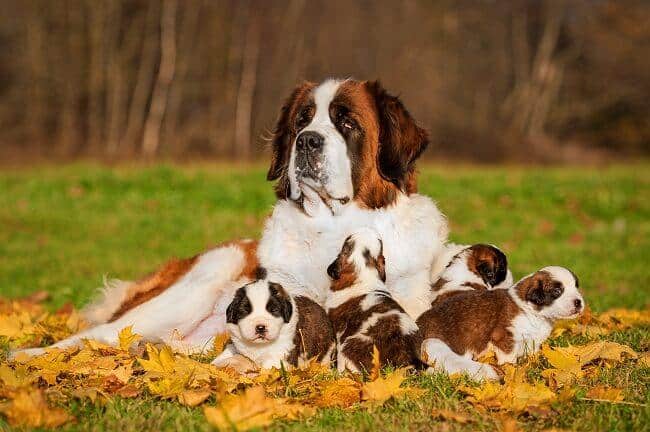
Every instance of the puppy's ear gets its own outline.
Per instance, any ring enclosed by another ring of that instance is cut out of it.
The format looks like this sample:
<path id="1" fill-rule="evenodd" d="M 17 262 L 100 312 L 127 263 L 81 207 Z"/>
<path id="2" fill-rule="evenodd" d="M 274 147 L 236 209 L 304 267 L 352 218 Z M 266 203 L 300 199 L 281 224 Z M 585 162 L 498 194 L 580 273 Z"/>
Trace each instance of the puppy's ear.
<path id="1" fill-rule="evenodd" d="M 280 312 L 284 322 L 287 323 L 290 321 L 293 311 L 293 307 L 290 300 L 288 295 L 280 284 L 270 282 L 269 287 L 271 295 L 277 299 L 279 304 Z"/>
<path id="2" fill-rule="evenodd" d="M 383 178 L 393 183 L 403 191 L 413 183 L 410 178 L 414 173 L 416 160 L 426 148 L 429 142 L 428 133 L 417 125 L 398 97 L 390 95 L 381 85 L 378 81 L 366 82 L 367 89 L 374 98 L 379 120 L 379 149 L 377 157 L 379 172 Z M 414 192 L 407 189 L 406 192 Z"/>
<path id="3" fill-rule="evenodd" d="M 242 303 L 246 298 L 246 294 L 245 287 L 242 287 L 237 290 L 233 299 L 227 308 L 226 313 L 227 323 L 236 324 L 241 317 L 239 316 L 240 312 L 240 307 Z"/>
<path id="4" fill-rule="evenodd" d="M 340 279 L 341 273 L 341 267 L 340 254 L 327 268 L 327 273 L 333 280 L 337 280 Z"/>
<path id="5" fill-rule="evenodd" d="M 280 179 L 275 188 L 277 197 L 282 199 L 287 197 L 289 193 L 289 184 L 286 172 L 289 162 L 293 132 L 292 122 L 295 114 L 295 110 L 297 102 L 305 93 L 314 87 L 313 83 L 305 82 L 295 88 L 282 107 L 273 132 L 273 137 L 271 142 L 272 150 L 272 159 L 271 164 L 267 173 L 267 180 L 271 181 Z"/>
<path id="6" fill-rule="evenodd" d="M 384 284 L 386 281 L 385 259 L 383 254 L 380 254 L 378 258 L 377 259 L 377 269 L 379 276 L 380 279 Z"/>
<path id="7" fill-rule="evenodd" d="M 348 236 L 345 240 L 341 249 L 336 259 L 328 266 L 327 270 L 327 274 L 334 280 L 340 279 L 343 270 L 343 266 L 352 253 L 354 246 L 354 241 L 352 240 L 352 236 Z"/>

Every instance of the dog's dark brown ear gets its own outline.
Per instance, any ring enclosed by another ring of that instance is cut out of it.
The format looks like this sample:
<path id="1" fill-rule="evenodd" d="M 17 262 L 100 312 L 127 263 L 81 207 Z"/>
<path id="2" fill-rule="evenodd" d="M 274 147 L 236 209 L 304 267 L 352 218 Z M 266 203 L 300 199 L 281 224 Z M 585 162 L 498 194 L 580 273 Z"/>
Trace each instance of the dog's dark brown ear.
<path id="1" fill-rule="evenodd" d="M 267 173 L 267 180 L 271 181 L 280 179 L 280 181 L 276 186 L 276 193 L 279 198 L 285 198 L 288 194 L 288 180 L 285 175 L 289 162 L 291 143 L 293 137 L 292 133 L 293 129 L 291 123 L 294 114 L 296 102 L 308 91 L 315 86 L 313 83 L 305 82 L 295 88 L 282 107 L 274 129 L 271 143 L 272 149 L 272 157 L 271 164 Z"/>
<path id="2" fill-rule="evenodd" d="M 384 89 L 378 81 L 371 81 L 366 83 L 367 89 L 374 98 L 379 119 L 379 149 L 377 157 L 379 172 L 382 177 L 404 190 L 408 184 L 409 176 L 414 172 L 416 160 L 426 148 L 429 142 L 427 132 L 418 126 L 399 98 L 391 95 Z"/>
<path id="3" fill-rule="evenodd" d="M 251 308 L 250 303 L 246 295 L 245 287 L 242 287 L 237 290 L 233 299 L 227 308 L 226 313 L 227 323 L 235 324 L 242 318 L 247 315 L 251 312 Z"/>

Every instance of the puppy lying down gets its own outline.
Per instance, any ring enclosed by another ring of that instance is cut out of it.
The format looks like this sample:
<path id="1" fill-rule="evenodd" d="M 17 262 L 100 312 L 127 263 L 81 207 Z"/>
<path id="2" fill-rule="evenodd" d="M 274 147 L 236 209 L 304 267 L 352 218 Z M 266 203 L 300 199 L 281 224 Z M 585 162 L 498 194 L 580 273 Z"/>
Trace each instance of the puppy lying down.
<path id="1" fill-rule="evenodd" d="M 385 263 L 382 251 L 382 242 L 375 231 L 369 229 L 357 231 L 346 239 L 338 256 L 327 269 L 332 281 L 326 301 L 326 308 L 336 335 L 337 349 L 337 367 L 339 371 L 348 370 L 356 372 L 372 370 L 373 345 L 378 349 L 381 366 L 390 365 L 397 367 L 419 364 L 416 344 L 418 329 L 413 320 L 385 289 Z"/>
<path id="2" fill-rule="evenodd" d="M 322 363 L 329 364 L 335 350 L 335 341 L 331 325 L 323 308 L 309 298 L 302 296 L 293 297 L 287 294 L 282 286 L 266 279 L 266 271 L 259 272 L 261 278 L 238 289 L 226 312 L 227 327 L 231 340 L 224 350 L 212 363 L 218 366 L 231 366 L 239 370 L 250 366 L 246 359 L 263 368 L 280 368 L 282 363 L 297 366 L 299 362 L 315 358 Z"/>
<path id="3" fill-rule="evenodd" d="M 552 265 L 525 277 L 508 289 L 483 290 L 479 289 L 451 291 L 433 302 L 432 307 L 416 320 L 422 340 L 420 345 L 421 355 L 429 364 L 448 373 L 464 372 L 477 379 L 498 379 L 498 374 L 492 366 L 478 362 L 473 359 L 493 349 L 499 364 L 514 362 L 520 357 L 535 352 L 549 336 L 555 320 L 574 318 L 582 312 L 585 302 L 578 289 L 578 280 L 569 269 Z"/>

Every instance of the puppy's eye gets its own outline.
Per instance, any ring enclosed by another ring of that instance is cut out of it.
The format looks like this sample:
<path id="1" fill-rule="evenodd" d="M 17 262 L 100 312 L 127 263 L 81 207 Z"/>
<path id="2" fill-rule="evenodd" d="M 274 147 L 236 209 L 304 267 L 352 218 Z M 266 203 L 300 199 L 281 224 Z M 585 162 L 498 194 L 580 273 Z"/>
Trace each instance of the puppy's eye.
<path id="1" fill-rule="evenodd" d="M 556 298 L 560 297 L 562 293 L 562 289 L 558 287 L 554 287 L 552 291 L 552 295 L 555 299 Z"/>

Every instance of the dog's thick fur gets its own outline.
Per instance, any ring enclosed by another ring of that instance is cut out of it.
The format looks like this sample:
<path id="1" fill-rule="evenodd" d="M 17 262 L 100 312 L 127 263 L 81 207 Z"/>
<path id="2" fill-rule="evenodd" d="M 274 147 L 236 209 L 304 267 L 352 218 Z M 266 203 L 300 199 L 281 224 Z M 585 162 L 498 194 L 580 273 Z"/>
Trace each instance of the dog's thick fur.
<path id="1" fill-rule="evenodd" d="M 328 80 L 318 85 L 309 82 L 298 86 L 283 105 L 272 142 L 272 161 L 268 174 L 268 180 L 276 180 L 277 203 L 266 223 L 260 242 L 235 242 L 208 251 L 194 258 L 166 266 L 148 278 L 104 293 L 104 302 L 95 303 L 87 312 L 97 326 L 54 345 L 60 347 L 79 345 L 82 338 L 93 338 L 115 345 L 119 330 L 129 325 L 146 339 L 172 342 L 175 348 L 191 352 L 201 351 L 210 346 L 211 338 L 226 329 L 226 309 L 238 288 L 254 279 L 254 269 L 260 264 L 268 269 L 269 278 L 279 283 L 293 296 L 305 295 L 323 306 L 329 286 L 329 279 L 323 270 L 333 261 L 347 234 L 365 226 L 375 229 L 383 240 L 386 259 L 386 289 L 413 318 L 418 316 L 431 304 L 430 275 L 432 265 L 437 268 L 436 260 L 444 254 L 448 231 L 446 220 L 430 198 L 417 194 L 415 162 L 428 144 L 427 133 L 418 126 L 400 100 L 386 92 L 379 83 L 349 80 Z M 39 354 L 43 349 L 33 349 L 27 354 Z"/>

